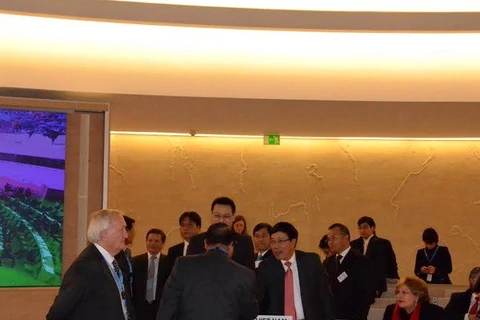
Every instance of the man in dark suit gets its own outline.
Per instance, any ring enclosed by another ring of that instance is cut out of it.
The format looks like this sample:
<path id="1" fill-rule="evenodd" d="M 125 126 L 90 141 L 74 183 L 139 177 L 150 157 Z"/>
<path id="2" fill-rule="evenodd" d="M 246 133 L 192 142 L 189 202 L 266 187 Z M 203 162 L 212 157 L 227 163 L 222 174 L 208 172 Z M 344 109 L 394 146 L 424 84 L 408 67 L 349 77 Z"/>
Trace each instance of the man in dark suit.
<path id="1" fill-rule="evenodd" d="M 354 249 L 350 245 L 350 234 L 348 229 L 345 225 L 338 223 L 331 225 L 327 233 L 330 250 L 335 254 L 325 260 L 324 264 L 329 277 L 330 283 L 333 293 L 335 304 L 335 319 L 358 320 L 366 320 L 373 297 L 374 284 L 367 260 L 363 254 Z"/>
<path id="2" fill-rule="evenodd" d="M 281 315 L 292 316 L 294 320 L 314 320 L 318 319 L 329 320 L 334 320 L 334 304 L 332 294 L 328 284 L 328 279 L 319 257 L 316 253 L 308 253 L 295 249 L 298 238 L 298 232 L 292 224 L 285 222 L 279 222 L 272 227 L 270 242 L 273 256 L 261 262 L 257 272 L 257 298 L 261 314 L 268 315 Z"/>
<path id="3" fill-rule="evenodd" d="M 125 241 L 127 234 L 125 227 L 125 221 L 120 211 L 112 210 L 101 210 L 91 214 L 90 220 L 87 232 L 88 239 L 92 244 L 87 246 L 72 264 L 65 274 L 58 294 L 46 317 L 47 320 L 102 320 L 106 319 L 131 320 L 136 319 L 130 295 L 125 292 L 126 281 L 121 272 L 114 256 L 125 249 Z"/>
<path id="4" fill-rule="evenodd" d="M 252 240 L 251 237 L 239 234 L 234 234 L 234 243 L 235 245 L 232 260 L 253 270 L 255 269 L 255 258 Z M 227 197 L 220 197 L 213 200 L 211 207 L 211 218 L 212 224 L 221 222 L 226 224 L 231 228 L 236 210 L 236 207 L 234 201 Z M 187 251 L 187 255 L 196 254 L 200 254 L 205 252 L 205 243 L 206 233 L 201 233 L 191 238 Z"/>
<path id="5" fill-rule="evenodd" d="M 360 236 L 359 238 L 351 242 L 351 247 L 365 255 L 372 269 L 372 274 L 374 278 L 374 284 L 375 290 L 374 294 L 376 298 L 381 296 L 383 292 L 387 291 L 387 278 L 399 279 L 396 257 L 391 244 L 389 240 L 377 237 L 376 234 L 376 224 L 372 217 L 364 216 L 359 219 L 357 223 Z"/>
<path id="6" fill-rule="evenodd" d="M 271 224 L 263 223 L 259 223 L 254 227 L 253 232 L 253 241 L 256 254 L 255 255 L 255 267 L 258 268 L 260 262 L 272 255 L 272 252 L 270 248 L 270 235 L 272 228 Z"/>
<path id="7" fill-rule="evenodd" d="M 475 320 L 475 314 L 469 314 L 469 312 L 474 304 L 474 303 L 478 303 L 476 297 L 480 295 L 480 267 L 476 267 L 471 270 L 469 277 L 469 289 L 464 292 L 452 293 L 450 300 L 445 309 L 446 317 L 449 320 Z"/>
<path id="8" fill-rule="evenodd" d="M 125 240 L 126 248 L 120 252 L 115 256 L 121 270 L 122 270 L 124 278 L 127 279 L 126 283 L 128 287 L 126 291 L 130 294 L 132 294 L 133 276 L 133 272 L 131 250 L 127 247 L 132 244 L 135 234 L 135 230 L 134 225 L 136 220 L 128 216 L 124 215 L 123 217 L 125 221 L 126 225 L 126 229 L 128 237 Z"/>
<path id="9" fill-rule="evenodd" d="M 254 295 L 254 287 L 255 275 L 253 271 L 231 260 L 228 256 L 232 253 L 234 232 L 230 227 L 223 223 L 211 224 L 207 231 L 205 238 L 206 253 L 199 255 L 179 257 L 166 284 L 156 320 L 189 320 L 206 319 L 249 320 L 255 319 L 258 313 L 258 307 Z"/>
<path id="10" fill-rule="evenodd" d="M 199 233 L 201 229 L 201 219 L 200 215 L 196 212 L 192 211 L 187 211 L 182 214 L 179 219 L 180 234 L 184 241 L 180 243 L 169 248 L 168 253 L 168 257 L 173 265 L 176 259 L 181 256 L 185 256 L 187 253 L 188 246 L 191 238 Z"/>
<path id="11" fill-rule="evenodd" d="M 137 317 L 142 320 L 154 320 L 156 316 L 162 293 L 165 283 L 170 273 L 171 269 L 170 261 L 166 255 L 160 254 L 166 239 L 165 233 L 159 229 L 150 229 L 146 235 L 146 244 L 147 252 L 133 258 L 133 301 Z"/>

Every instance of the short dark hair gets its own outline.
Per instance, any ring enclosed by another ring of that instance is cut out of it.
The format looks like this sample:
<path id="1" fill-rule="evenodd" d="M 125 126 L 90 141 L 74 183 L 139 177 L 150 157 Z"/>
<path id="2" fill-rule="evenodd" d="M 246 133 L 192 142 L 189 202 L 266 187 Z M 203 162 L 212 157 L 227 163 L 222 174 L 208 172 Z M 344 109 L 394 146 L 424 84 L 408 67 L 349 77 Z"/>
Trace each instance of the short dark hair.
<path id="1" fill-rule="evenodd" d="M 282 232 L 286 234 L 290 240 L 297 239 L 298 242 L 298 232 L 296 228 L 290 223 L 286 222 L 277 222 L 272 228 L 270 232 L 270 236 L 271 235 L 278 232 Z"/>
<path id="2" fill-rule="evenodd" d="M 366 223 L 371 227 L 376 227 L 374 219 L 368 216 L 363 216 L 358 220 L 357 225 L 359 226 L 364 223 Z"/>
<path id="3" fill-rule="evenodd" d="M 221 205 L 226 205 L 231 207 L 233 215 L 234 213 L 235 215 L 236 209 L 235 202 L 230 198 L 223 196 L 222 197 L 218 197 L 214 199 L 211 205 L 211 212 L 213 212 L 213 210 L 214 206 L 218 204 Z"/>
<path id="4" fill-rule="evenodd" d="M 183 221 L 183 220 L 187 219 L 187 218 L 191 220 L 197 227 L 201 228 L 201 218 L 199 214 L 197 212 L 193 211 L 187 211 L 183 213 L 182 214 L 179 218 L 179 224 L 180 226 Z"/>
<path id="5" fill-rule="evenodd" d="M 272 226 L 270 224 L 266 223 L 258 223 L 253 229 L 253 234 L 254 234 L 259 231 L 263 229 L 267 229 L 267 231 L 270 235 L 271 234 Z"/>
<path id="6" fill-rule="evenodd" d="M 208 245 L 222 244 L 228 246 L 233 242 L 234 238 L 234 233 L 232 229 L 227 224 L 223 223 L 217 223 L 210 225 L 206 233 L 206 237 L 205 240 Z"/>
<path id="7" fill-rule="evenodd" d="M 162 243 L 165 243 L 166 237 L 166 235 L 161 229 L 153 228 L 149 230 L 146 235 L 146 240 L 147 240 L 149 235 L 152 234 L 157 234 L 161 236 Z"/>
<path id="8" fill-rule="evenodd" d="M 327 229 L 329 230 L 333 230 L 331 229 L 337 228 L 339 229 L 341 234 L 344 235 L 348 236 L 349 239 L 350 237 L 350 233 L 348 227 L 347 228 L 344 224 L 338 223 L 334 223 Z"/>
<path id="9" fill-rule="evenodd" d="M 126 225 L 126 229 L 127 231 L 131 231 L 133 228 L 133 226 L 136 221 L 136 220 L 128 216 L 124 215 L 123 217 L 125 221 Z"/>
<path id="10" fill-rule="evenodd" d="M 422 236 L 422 241 L 428 244 L 434 244 L 432 243 L 438 244 L 439 240 L 439 238 L 438 234 L 435 229 L 434 229 L 430 227 L 424 230 Z"/>
<path id="11" fill-rule="evenodd" d="M 329 249 L 328 240 L 328 236 L 326 233 L 321 239 L 319 243 L 319 248 L 322 249 Z"/>

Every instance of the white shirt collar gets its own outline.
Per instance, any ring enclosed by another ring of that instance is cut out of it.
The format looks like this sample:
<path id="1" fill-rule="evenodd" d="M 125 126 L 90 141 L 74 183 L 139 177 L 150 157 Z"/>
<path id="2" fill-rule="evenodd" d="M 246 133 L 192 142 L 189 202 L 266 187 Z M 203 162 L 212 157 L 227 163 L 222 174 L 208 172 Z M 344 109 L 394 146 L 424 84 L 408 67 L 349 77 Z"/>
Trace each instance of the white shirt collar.
<path id="1" fill-rule="evenodd" d="M 114 257 L 104 248 L 100 245 L 96 243 L 93 243 L 95 246 L 99 251 L 107 262 L 110 264 L 112 264 Z"/>
<path id="2" fill-rule="evenodd" d="M 340 254 L 342 257 L 340 261 L 341 262 L 342 262 L 346 255 L 347 255 L 351 248 L 351 246 L 350 246 L 342 252 Z"/>
<path id="3" fill-rule="evenodd" d="M 362 238 L 364 242 L 369 242 L 374 235 L 373 233 L 369 238 L 366 239 Z"/>
<path id="4" fill-rule="evenodd" d="M 161 253 L 155 254 L 157 255 L 152 255 L 151 253 L 147 251 L 148 258 L 149 260 L 152 256 L 156 256 L 157 258 L 158 260 L 159 258 Z"/>
<path id="5" fill-rule="evenodd" d="M 284 268 L 286 268 L 285 263 L 285 262 L 289 261 L 292 264 L 291 267 L 296 266 L 296 256 L 295 251 L 292 256 L 289 260 L 281 260 L 282 266 L 283 264 Z"/>

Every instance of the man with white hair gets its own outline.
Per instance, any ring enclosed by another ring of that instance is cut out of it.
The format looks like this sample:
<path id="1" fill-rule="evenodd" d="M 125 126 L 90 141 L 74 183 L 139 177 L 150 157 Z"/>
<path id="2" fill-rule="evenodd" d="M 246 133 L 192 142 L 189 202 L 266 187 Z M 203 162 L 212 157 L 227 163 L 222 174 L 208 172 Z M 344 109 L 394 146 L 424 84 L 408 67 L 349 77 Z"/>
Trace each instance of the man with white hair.
<path id="1" fill-rule="evenodd" d="M 58 294 L 46 317 L 47 320 L 102 320 L 106 319 L 113 320 L 135 320 L 135 315 L 133 309 L 130 295 L 126 293 L 127 280 L 123 275 L 114 256 L 125 249 L 125 241 L 127 237 L 126 224 L 121 211 L 113 210 L 100 210 L 91 214 L 90 221 L 87 232 L 88 239 L 90 243 L 75 260 L 65 274 Z"/>

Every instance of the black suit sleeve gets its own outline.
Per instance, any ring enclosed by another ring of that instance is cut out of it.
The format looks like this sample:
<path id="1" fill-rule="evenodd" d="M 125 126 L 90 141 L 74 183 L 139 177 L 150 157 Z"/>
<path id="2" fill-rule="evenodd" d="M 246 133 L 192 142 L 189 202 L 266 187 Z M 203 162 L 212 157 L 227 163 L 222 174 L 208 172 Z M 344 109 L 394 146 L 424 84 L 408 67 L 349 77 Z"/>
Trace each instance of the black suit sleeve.
<path id="1" fill-rule="evenodd" d="M 441 259 L 436 268 L 436 272 L 437 276 L 442 277 L 448 275 L 452 272 L 452 263 L 451 256 L 447 247 L 441 247 L 438 249 L 442 249 L 441 254 Z"/>
<path id="2" fill-rule="evenodd" d="M 386 274 L 387 278 L 398 279 L 399 279 L 398 268 L 397 262 L 396 260 L 396 256 L 390 241 L 386 240 L 385 243 L 385 250 L 387 257 L 386 256 L 387 262 L 387 272 Z"/>
<path id="3" fill-rule="evenodd" d="M 395 307 L 395 304 L 392 304 L 387 306 L 384 312 L 383 319 L 384 320 L 392 320 L 394 307 Z"/>
<path id="4" fill-rule="evenodd" d="M 330 288 L 327 274 L 322 264 L 318 255 L 315 255 L 315 259 L 314 263 L 316 271 L 317 277 L 317 285 L 316 283 L 318 297 L 321 308 L 322 315 L 321 315 L 320 319 L 331 320 L 335 318 L 334 306 L 333 295 Z"/>
<path id="5" fill-rule="evenodd" d="M 233 254 L 232 259 L 238 263 L 252 270 L 255 270 L 255 256 L 253 244 L 252 240 L 250 236 L 239 236 L 237 240 L 240 243 L 237 243 L 238 248 L 235 248 Z"/>
<path id="6" fill-rule="evenodd" d="M 253 272 L 245 277 L 246 284 L 245 288 L 245 292 L 243 293 L 241 298 L 244 299 L 242 303 L 241 316 L 241 320 L 251 320 L 256 318 L 259 313 L 259 307 L 257 301 L 255 297 L 255 275 Z"/>
<path id="7" fill-rule="evenodd" d="M 178 303 L 180 299 L 182 288 L 182 282 L 179 276 L 181 266 L 179 266 L 179 259 L 177 259 L 164 288 L 157 315 L 156 320 L 171 320 L 175 318 L 175 313 L 177 309 Z"/>
<path id="8" fill-rule="evenodd" d="M 418 276 L 419 278 L 422 275 L 420 271 L 421 269 L 421 267 L 425 266 L 425 260 L 422 254 L 423 253 L 422 250 L 418 250 L 416 255 L 414 271 L 414 274 Z"/>
<path id="9" fill-rule="evenodd" d="M 264 261 L 263 263 L 262 261 L 256 271 L 257 273 L 256 280 L 255 295 L 258 302 L 259 310 L 259 314 L 267 314 L 268 312 L 269 301 L 268 288 L 268 270 L 266 270 Z"/>
<path id="10" fill-rule="evenodd" d="M 470 303 L 471 293 L 453 293 L 445 309 L 446 318 L 450 320 L 463 320 L 465 315 L 468 311 Z"/>
<path id="11" fill-rule="evenodd" d="M 76 308 L 85 295 L 85 283 L 88 283 L 88 279 L 81 274 L 85 274 L 79 271 L 76 264 L 66 272 L 58 294 L 46 317 L 47 320 L 62 320 L 69 319 Z"/>
<path id="12" fill-rule="evenodd" d="M 199 234 L 191 238 L 189 244 L 187 248 L 187 255 L 201 254 L 206 252 L 204 245 L 204 234 Z"/>

